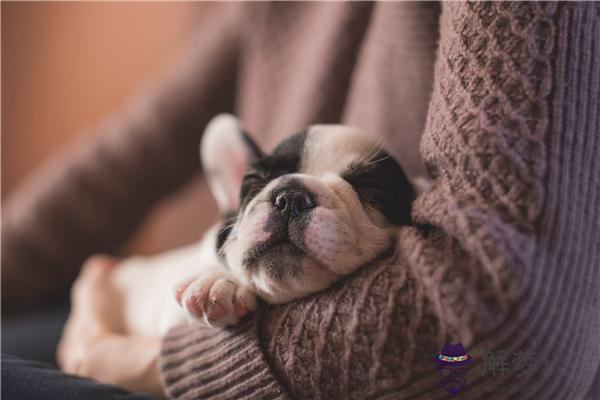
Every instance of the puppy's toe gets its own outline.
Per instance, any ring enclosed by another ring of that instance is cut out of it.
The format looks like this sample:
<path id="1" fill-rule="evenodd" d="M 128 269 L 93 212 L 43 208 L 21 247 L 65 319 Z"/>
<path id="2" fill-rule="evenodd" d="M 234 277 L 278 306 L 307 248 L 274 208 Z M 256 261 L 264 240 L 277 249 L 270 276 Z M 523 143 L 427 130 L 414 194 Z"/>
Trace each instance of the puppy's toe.
<path id="1" fill-rule="evenodd" d="M 257 299 L 255 294 L 251 291 L 245 287 L 240 286 L 237 290 L 233 300 L 233 306 L 236 317 L 240 318 L 257 309 Z"/>
<path id="2" fill-rule="evenodd" d="M 212 282 L 208 282 L 202 279 L 195 279 L 188 283 L 183 283 L 180 287 L 175 290 L 176 301 L 179 296 L 178 303 L 183 307 L 190 322 L 197 320 L 202 320 L 207 306 L 208 295 Z"/>
<path id="3" fill-rule="evenodd" d="M 238 288 L 238 286 L 232 281 L 225 279 L 217 279 L 211 287 L 208 297 L 208 306 L 204 316 L 207 323 L 213 326 L 225 326 L 237 323 L 237 318 L 234 311 L 234 297 Z"/>

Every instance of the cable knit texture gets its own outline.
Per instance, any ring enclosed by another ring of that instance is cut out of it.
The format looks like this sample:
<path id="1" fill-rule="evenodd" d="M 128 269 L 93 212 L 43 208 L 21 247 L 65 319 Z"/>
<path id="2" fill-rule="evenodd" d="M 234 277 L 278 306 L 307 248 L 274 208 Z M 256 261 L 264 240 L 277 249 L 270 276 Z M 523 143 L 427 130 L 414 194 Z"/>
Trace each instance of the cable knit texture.
<path id="1" fill-rule="evenodd" d="M 192 174 L 196 167 L 188 147 L 194 138 L 175 121 L 184 108 L 199 126 L 214 112 L 228 109 L 227 98 L 235 99 L 235 110 L 265 148 L 271 147 L 288 133 L 314 122 L 345 122 L 384 136 L 391 150 L 414 176 L 428 171 L 434 183 L 416 199 L 413 209 L 414 226 L 402 228 L 392 256 L 367 266 L 322 293 L 281 306 L 270 306 L 232 330 L 181 326 L 172 330 L 163 341 L 161 364 L 166 389 L 173 398 L 341 398 L 446 398 L 433 358 L 445 342 L 462 342 L 476 361 L 468 375 L 468 387 L 461 398 L 550 398 L 554 399 L 599 398 L 600 330 L 600 79 L 600 5 L 592 3 L 483 3 L 339 3 L 220 5 L 202 30 L 193 62 L 176 76 L 179 82 L 194 83 L 178 93 L 162 90 L 149 99 L 169 99 L 167 110 L 146 105 L 140 115 L 153 123 L 149 132 L 135 134 L 127 124 L 111 137 L 99 137 L 89 154 L 110 159 L 138 148 L 146 157 L 144 174 L 135 168 L 135 161 L 114 165 L 122 174 L 111 187 L 91 187 L 103 167 L 91 160 L 69 158 L 54 170 L 61 187 L 42 186 L 33 196 L 24 189 L 25 212 L 10 212 L 3 228 L 3 263 L 20 270 L 53 271 L 59 261 L 75 270 L 75 261 L 91 249 L 85 246 L 69 256 L 64 248 L 69 232 L 89 232 L 81 238 L 97 250 L 118 240 L 99 235 L 114 229 L 125 233 L 142 214 L 121 221 L 114 210 L 125 210 L 130 195 L 147 205 Z M 106 220 L 98 227 L 89 213 L 41 212 L 76 190 L 92 190 L 108 203 L 77 204 L 77 210 L 97 204 Z M 535 362 L 492 374 L 483 361 L 487 353 L 500 351 L 533 353 Z M 151 179 L 158 171 L 166 178 L 157 187 L 124 184 Z M 167 149 L 168 156 L 152 157 L 153 141 Z M 551 360 L 561 364 L 554 371 L 546 368 Z"/>

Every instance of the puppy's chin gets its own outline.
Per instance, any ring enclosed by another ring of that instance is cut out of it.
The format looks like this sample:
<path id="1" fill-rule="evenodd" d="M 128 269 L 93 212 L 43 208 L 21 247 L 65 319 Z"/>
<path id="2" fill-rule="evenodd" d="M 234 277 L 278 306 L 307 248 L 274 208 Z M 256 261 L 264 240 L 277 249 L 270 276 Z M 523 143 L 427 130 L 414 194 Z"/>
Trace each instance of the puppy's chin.
<path id="1" fill-rule="evenodd" d="M 267 302 L 274 304 L 286 302 L 315 293 L 328 287 L 343 276 L 351 273 L 366 262 L 374 259 L 384 250 L 390 246 L 391 240 L 390 232 L 368 223 L 370 220 L 356 221 L 346 216 L 347 210 L 334 210 L 317 207 L 310 216 L 292 223 L 284 231 L 276 230 L 267 235 L 261 235 L 261 240 L 245 247 L 240 241 L 237 248 L 243 256 L 241 260 L 241 271 L 256 293 Z"/>
<path id="2" fill-rule="evenodd" d="M 340 277 L 326 269 L 316 261 L 312 259 L 297 246 L 289 241 L 285 241 L 268 245 L 266 244 L 259 245 L 257 249 L 251 253 L 257 254 L 251 259 L 245 260 L 245 267 L 250 284 L 261 298 L 272 304 L 284 303 L 316 292 L 325 288 Z"/>
<path id="3" fill-rule="evenodd" d="M 313 294 L 327 288 L 342 277 L 351 273 L 365 263 L 375 259 L 388 249 L 391 237 L 384 235 L 381 239 L 382 245 L 377 248 L 370 248 L 366 250 L 360 247 L 342 246 L 340 248 L 330 247 L 329 243 L 336 243 L 330 239 L 318 244 L 308 242 L 302 247 L 296 245 L 291 242 L 279 243 L 262 250 L 260 255 L 253 260 L 252 266 L 245 266 L 245 272 L 249 282 L 259 296 L 269 303 L 274 304 L 283 303 Z"/>

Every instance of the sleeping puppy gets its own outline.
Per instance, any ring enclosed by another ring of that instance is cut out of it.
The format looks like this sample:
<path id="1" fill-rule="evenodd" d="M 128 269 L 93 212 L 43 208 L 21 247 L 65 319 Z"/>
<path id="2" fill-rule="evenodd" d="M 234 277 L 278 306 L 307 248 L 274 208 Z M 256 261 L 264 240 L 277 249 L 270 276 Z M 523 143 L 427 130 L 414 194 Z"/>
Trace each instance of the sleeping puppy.
<path id="1" fill-rule="evenodd" d="M 211 229 L 200 243 L 153 257 L 127 259 L 113 272 L 112 278 L 122 313 L 113 313 L 114 328 L 124 332 L 151 335 L 162 334 L 172 326 L 186 322 L 222 326 L 235 324 L 239 318 L 257 307 L 257 299 L 274 304 L 283 303 L 320 291 L 386 252 L 393 245 L 399 227 L 410 223 L 410 210 L 414 192 L 400 165 L 370 137 L 346 126 L 332 125 L 315 125 L 290 137 L 277 146 L 270 155 L 263 154 L 232 115 L 219 115 L 212 120 L 204 133 L 201 149 L 203 167 L 223 218 L 222 223 Z"/>

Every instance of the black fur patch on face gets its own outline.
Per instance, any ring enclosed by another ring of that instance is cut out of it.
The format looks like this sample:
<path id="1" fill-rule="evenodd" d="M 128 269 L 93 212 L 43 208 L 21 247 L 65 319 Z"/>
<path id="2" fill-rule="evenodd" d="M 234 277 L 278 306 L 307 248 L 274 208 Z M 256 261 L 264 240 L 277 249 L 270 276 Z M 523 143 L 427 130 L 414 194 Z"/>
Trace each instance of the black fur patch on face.
<path id="1" fill-rule="evenodd" d="M 271 181 L 283 175 L 298 172 L 307 134 L 306 130 L 297 133 L 285 140 L 277 146 L 271 154 L 259 160 L 251 166 L 244 177 L 241 188 L 240 195 L 240 209 L 243 210 L 248 203 Z"/>
<path id="2" fill-rule="evenodd" d="M 352 185 L 358 195 L 363 206 L 373 208 L 379 211 L 391 222 L 397 225 L 407 225 L 411 223 L 411 206 L 415 193 L 402 168 L 387 152 L 381 151 L 373 157 L 373 161 L 363 164 L 353 164 L 342 174 L 342 178 Z"/>
<path id="3" fill-rule="evenodd" d="M 245 131 L 242 131 L 241 134 L 242 138 L 247 146 L 249 148 L 256 160 L 260 159 L 264 157 L 264 153 L 262 151 L 252 139 L 249 134 Z"/>

